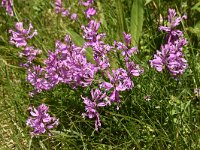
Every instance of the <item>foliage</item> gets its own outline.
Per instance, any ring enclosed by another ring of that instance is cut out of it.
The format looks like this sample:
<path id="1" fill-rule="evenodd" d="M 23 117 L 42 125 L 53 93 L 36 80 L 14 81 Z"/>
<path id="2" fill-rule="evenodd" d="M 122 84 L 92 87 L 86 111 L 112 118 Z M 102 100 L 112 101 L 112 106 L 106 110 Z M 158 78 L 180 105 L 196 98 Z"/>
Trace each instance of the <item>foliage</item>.
<path id="1" fill-rule="evenodd" d="M 73 42 L 81 47 L 85 41 L 82 36 L 83 31 L 79 26 L 87 24 L 87 20 L 82 12 L 84 8 L 78 5 L 78 0 L 65 2 L 63 6 L 78 14 L 79 18 L 78 21 L 71 21 L 69 17 L 63 17 L 55 13 L 53 0 L 14 0 L 14 17 L 7 15 L 4 8 L 0 7 L 0 96 L 0 112 L 1 118 L 0 141 L 1 149 L 105 149 L 172 149 L 200 149 L 200 126 L 199 95 L 194 93 L 194 89 L 200 88 L 200 65 L 199 54 L 200 56 L 199 27 L 200 18 L 199 11 L 199 1 L 181 0 L 174 1 L 170 0 L 150 0 L 142 1 L 136 0 L 132 1 L 128 0 L 96 0 L 95 7 L 99 13 L 96 19 L 101 21 L 101 27 L 98 32 L 105 32 L 107 36 L 105 41 L 110 44 L 115 40 L 118 41 L 123 40 L 123 31 L 132 34 L 134 41 L 133 45 L 137 45 L 139 50 L 138 54 L 131 58 L 144 69 L 144 73 L 140 77 L 134 78 L 134 89 L 121 93 L 121 100 L 120 109 L 116 111 L 116 106 L 106 107 L 99 110 L 102 126 L 99 131 L 95 131 L 94 124 L 94 120 L 84 118 L 80 115 L 84 112 L 85 106 L 81 97 L 90 97 L 90 88 L 79 87 L 75 90 L 68 85 L 64 84 L 60 84 L 49 90 L 31 97 L 27 94 L 32 90 L 32 86 L 26 81 L 26 69 L 19 66 L 24 59 L 20 58 L 18 54 L 22 52 L 22 48 L 17 48 L 9 43 L 9 29 L 13 29 L 16 22 L 20 21 L 24 22 L 26 28 L 32 22 L 34 29 L 38 30 L 38 35 L 29 41 L 29 44 L 41 50 L 42 54 L 33 62 L 37 64 L 42 64 L 42 60 L 47 58 L 48 51 L 55 48 L 55 41 L 64 38 L 66 34 L 70 34 Z M 189 45 L 184 50 L 185 56 L 188 63 L 188 67 L 185 73 L 176 81 L 166 70 L 161 73 L 150 67 L 149 61 L 164 42 L 166 35 L 159 31 L 159 26 L 165 24 L 167 20 L 167 12 L 168 8 L 175 8 L 179 16 L 184 14 L 188 17 L 186 21 L 182 21 L 180 27 L 186 36 Z M 32 105 L 36 107 L 43 103 L 49 106 L 49 110 L 55 117 L 59 119 L 60 124 L 52 132 L 52 136 L 45 134 L 35 137 L 31 137 L 30 132 L 30 128 L 26 126 L 26 121 L 29 115 L 28 107 Z M 119 61 L 123 59 L 114 53 L 109 55 L 112 67 L 116 68 L 121 65 Z M 93 56 L 91 48 L 87 48 L 87 58 L 92 64 Z"/>

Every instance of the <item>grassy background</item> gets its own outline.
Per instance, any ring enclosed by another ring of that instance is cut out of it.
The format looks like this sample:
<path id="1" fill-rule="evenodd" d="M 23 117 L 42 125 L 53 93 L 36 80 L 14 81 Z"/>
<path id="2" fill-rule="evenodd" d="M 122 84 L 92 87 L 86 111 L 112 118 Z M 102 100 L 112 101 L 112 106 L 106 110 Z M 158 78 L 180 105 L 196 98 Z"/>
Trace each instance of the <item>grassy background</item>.
<path id="1" fill-rule="evenodd" d="M 33 23 L 34 28 L 38 30 L 38 35 L 29 44 L 34 46 L 42 50 L 43 54 L 40 59 L 45 58 L 48 50 L 54 50 L 54 42 L 58 39 L 62 39 L 67 33 L 71 34 L 75 43 L 80 45 L 84 42 L 80 35 L 80 25 L 87 22 L 84 18 L 81 8 L 77 6 L 77 1 L 69 1 L 65 7 L 71 6 L 71 10 L 78 13 L 80 18 L 78 22 L 72 22 L 67 18 L 63 18 L 55 14 L 53 9 L 54 1 L 44 0 L 14 0 L 14 6 L 17 17 L 12 18 L 5 15 L 5 10 L 0 7 L 0 97 L 0 149 L 84 149 L 142 149 L 146 150 L 150 149 L 155 150 L 174 149 L 178 150 L 187 149 L 200 149 L 200 114 L 199 97 L 194 96 L 194 88 L 200 87 L 200 52 L 199 48 L 200 44 L 199 40 L 200 30 L 200 1 L 182 0 L 147 0 L 143 2 L 150 2 L 144 6 L 143 26 L 140 41 L 136 42 L 139 47 L 140 52 L 134 60 L 143 66 L 145 73 L 141 76 L 134 79 L 135 87 L 132 91 L 123 93 L 121 107 L 118 112 L 114 106 L 100 110 L 102 123 L 102 127 L 99 132 L 94 132 L 94 122 L 88 119 L 84 120 L 81 115 L 84 110 L 84 106 L 80 97 L 81 94 L 89 94 L 90 89 L 79 89 L 74 91 L 66 85 L 60 85 L 49 91 L 41 93 L 33 98 L 27 96 L 32 87 L 25 81 L 26 75 L 26 70 L 18 66 L 22 60 L 17 56 L 21 50 L 9 44 L 9 40 L 8 29 L 13 28 L 16 21 L 22 21 L 28 25 L 29 22 Z M 159 73 L 150 67 L 148 62 L 164 40 L 164 36 L 158 29 L 159 25 L 162 24 L 162 18 L 166 20 L 167 12 L 168 8 L 175 8 L 179 14 L 187 13 L 188 19 L 182 23 L 180 27 L 184 32 L 189 42 L 188 46 L 184 51 L 189 64 L 188 69 L 179 81 L 174 80 L 167 72 Z M 111 43 L 122 38 L 121 31 L 131 32 L 131 14 L 134 1 L 126 0 L 97 0 L 96 5 L 99 12 L 98 18 L 102 23 L 101 31 L 107 34 L 107 42 Z M 60 124 L 50 139 L 46 134 L 35 138 L 31 138 L 25 123 L 28 116 L 27 108 L 31 104 L 37 106 L 44 101 L 50 108 L 51 113 L 60 119 Z M 149 95 L 151 96 L 151 101 L 146 101 L 143 97 Z M 91 55 L 88 51 L 88 57 L 90 60 Z M 139 17 L 138 22 L 141 21 Z"/>

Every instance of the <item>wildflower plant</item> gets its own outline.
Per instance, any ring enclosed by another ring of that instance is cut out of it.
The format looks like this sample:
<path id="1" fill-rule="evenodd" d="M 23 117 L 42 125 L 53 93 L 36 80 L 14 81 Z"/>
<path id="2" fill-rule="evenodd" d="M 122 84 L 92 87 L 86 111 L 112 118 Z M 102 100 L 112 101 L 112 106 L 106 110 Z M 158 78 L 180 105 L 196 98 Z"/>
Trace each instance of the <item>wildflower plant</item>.
<path id="1" fill-rule="evenodd" d="M 109 106 L 116 102 L 117 106 L 119 110 L 120 102 L 120 93 L 127 90 L 131 90 L 134 86 L 132 79 L 134 76 L 138 76 L 144 71 L 140 67 L 131 60 L 131 56 L 137 53 L 138 49 L 135 47 L 131 47 L 131 35 L 124 32 L 123 34 L 124 38 L 124 42 L 114 42 L 114 44 L 105 43 L 106 33 L 99 33 L 99 29 L 102 23 L 91 18 L 97 13 L 93 6 L 94 1 L 80 1 L 80 4 L 88 8 L 83 12 L 89 20 L 87 25 L 81 25 L 85 42 L 82 46 L 77 46 L 71 39 L 70 35 L 67 34 L 63 42 L 58 39 L 55 43 L 55 51 L 49 51 L 46 59 L 43 60 L 43 64 L 39 65 L 32 64 L 32 60 L 40 53 L 40 50 L 35 50 L 34 47 L 27 45 L 27 40 L 31 38 L 38 33 L 36 30 L 31 33 L 32 27 L 31 23 L 28 30 L 23 28 L 23 23 L 20 22 L 16 24 L 17 31 L 9 30 L 12 35 L 10 41 L 18 47 L 25 47 L 23 52 L 19 55 L 27 58 L 28 63 L 25 64 L 28 72 L 27 80 L 33 87 L 35 89 L 28 94 L 33 97 L 36 94 L 51 89 L 60 84 L 67 84 L 73 89 L 80 87 L 84 88 L 88 87 L 91 89 L 92 99 L 82 96 L 83 102 L 85 106 L 86 113 L 82 115 L 91 119 L 95 117 L 95 130 L 98 130 L 101 125 L 100 116 L 97 110 L 101 107 Z M 125 68 L 120 67 L 116 69 L 111 68 L 109 54 L 118 52 L 119 50 L 124 60 Z M 62 1 L 58 0 L 55 3 L 55 12 L 64 15 L 67 11 L 63 8 Z M 87 60 L 86 54 L 87 48 L 91 48 L 93 52 L 93 63 Z M 97 75 L 99 79 L 95 79 Z M 94 87 L 98 85 L 98 89 Z"/>
<path id="2" fill-rule="evenodd" d="M 82 127 L 82 122 L 88 123 L 87 119 L 93 120 L 95 132 L 107 125 L 106 121 L 110 119 L 120 124 L 120 131 L 123 126 L 123 133 L 129 131 L 123 123 L 131 118 L 125 116 L 121 120 L 114 117 L 122 117 L 121 112 L 130 111 L 132 116 L 136 120 L 139 130 L 134 132 L 143 132 L 138 126 L 148 128 L 148 134 L 153 136 L 157 135 L 156 124 L 151 125 L 140 122 L 146 119 L 141 117 L 142 113 L 147 114 L 152 109 L 160 110 L 160 105 L 154 107 L 155 90 L 154 81 L 144 83 L 150 85 L 145 85 L 138 79 L 149 80 L 153 80 L 150 75 L 151 68 L 146 73 L 139 63 L 135 61 L 134 57 L 142 52 L 140 51 L 141 47 L 140 43 L 136 46 L 137 40 L 133 44 L 133 33 L 123 26 L 120 37 L 110 38 L 109 32 L 104 31 L 106 26 L 101 13 L 102 10 L 98 1 L 90 0 L 81 0 L 68 3 L 62 0 L 54 0 L 54 7 L 50 8 L 48 12 L 51 17 L 57 20 L 57 30 L 52 32 L 57 35 L 52 38 L 53 47 L 47 49 L 45 45 L 41 50 L 39 46 L 42 42 L 38 45 L 33 42 L 28 42 L 33 39 L 41 36 L 39 31 L 39 27 L 27 23 L 27 21 L 19 21 L 15 23 L 15 27 L 9 30 L 10 40 L 10 44 L 15 46 L 20 50 L 19 57 L 23 59 L 21 66 L 26 71 L 26 81 L 32 86 L 29 92 L 30 100 L 36 100 L 43 96 L 57 94 L 54 90 L 66 92 L 64 96 L 58 94 L 62 100 L 56 98 L 55 103 L 62 105 L 63 109 L 55 108 L 60 111 L 54 117 L 49 114 L 49 108 L 46 103 L 51 103 L 47 101 L 37 107 L 31 106 L 27 109 L 30 111 L 26 124 L 31 130 L 31 135 L 36 136 L 44 134 L 52 135 L 52 131 L 60 124 L 61 128 L 65 132 L 73 133 L 75 135 L 85 144 L 85 135 L 79 134 L 79 129 L 72 123 L 77 132 L 72 132 L 66 128 L 68 126 L 61 123 L 62 119 L 66 117 L 71 118 L 65 111 L 69 100 L 72 96 L 70 94 L 76 95 L 76 102 L 72 101 L 73 105 L 80 102 L 79 115 L 83 121 L 78 125 Z M 165 38 L 164 42 L 156 52 L 150 62 L 150 66 L 160 72 L 166 69 L 176 79 L 180 77 L 188 68 L 188 64 L 183 51 L 188 42 L 184 36 L 184 32 L 178 29 L 182 21 L 187 18 L 186 16 L 178 17 L 174 9 L 168 9 L 168 19 L 166 24 L 159 27 L 159 30 L 165 33 Z M 142 105 L 138 104 L 141 108 L 143 103 L 151 105 L 141 113 L 135 108 L 131 111 L 132 107 L 128 105 L 124 107 L 124 104 L 131 103 L 135 100 Z M 7 14 L 13 16 L 12 5 L 12 0 L 2 0 L 2 6 L 6 8 Z M 71 25 L 71 21 L 76 28 L 73 35 L 69 27 L 64 24 Z M 149 87 L 144 93 L 143 85 Z M 196 89 L 194 94 L 199 95 L 199 89 Z M 134 138 L 132 134 L 128 134 L 132 141 Z M 78 38 L 81 38 L 81 42 L 77 44 Z M 134 98 L 142 98 L 142 102 Z M 109 110 L 115 111 L 115 114 L 110 113 Z M 79 9 L 72 9 L 75 5 Z M 160 98 L 165 97 L 165 93 Z M 65 136 L 65 134 L 61 133 L 61 136 Z M 119 4 L 120 0 L 115 2 Z M 139 146 L 138 149 L 144 149 Z M 135 90 L 139 92 L 135 94 Z"/>
<path id="3" fill-rule="evenodd" d="M 49 108 L 44 104 L 41 104 L 37 109 L 33 106 L 31 106 L 27 109 L 30 111 L 30 115 L 31 115 L 28 119 L 26 124 L 32 128 L 33 128 L 33 131 L 31 132 L 32 136 L 43 134 L 47 132 L 50 136 L 51 135 L 50 130 L 51 129 L 55 128 L 59 123 L 59 120 L 54 117 L 51 117 L 48 113 Z"/>
<path id="4" fill-rule="evenodd" d="M 187 18 L 186 15 L 185 15 L 181 17 L 177 17 L 176 12 L 174 9 L 169 9 L 168 12 L 168 19 L 167 26 L 160 26 L 159 29 L 167 33 L 165 39 L 166 44 L 162 45 L 161 46 L 161 50 L 157 52 L 154 56 L 154 59 L 150 61 L 151 66 L 155 68 L 156 70 L 160 72 L 166 67 L 169 72 L 176 78 L 177 78 L 182 74 L 184 73 L 188 65 L 183 52 L 183 47 L 188 43 L 186 39 L 185 40 L 184 35 L 182 31 L 175 28 L 181 23 L 182 20 Z"/>

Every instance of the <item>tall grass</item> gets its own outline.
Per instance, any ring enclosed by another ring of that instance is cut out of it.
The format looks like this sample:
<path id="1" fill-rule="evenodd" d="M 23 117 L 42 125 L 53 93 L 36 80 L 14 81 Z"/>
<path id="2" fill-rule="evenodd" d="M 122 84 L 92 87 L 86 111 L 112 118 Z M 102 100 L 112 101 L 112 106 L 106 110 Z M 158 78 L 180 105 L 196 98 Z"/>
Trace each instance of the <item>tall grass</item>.
<path id="1" fill-rule="evenodd" d="M 0 94 L 0 149 L 85 149 L 111 149 L 115 150 L 128 149 L 158 150 L 171 149 L 179 150 L 188 149 L 200 149 L 200 120 L 199 97 L 195 96 L 194 89 L 200 87 L 200 70 L 199 29 L 197 26 L 199 22 L 199 10 L 198 1 L 180 0 L 175 1 L 155 0 L 150 1 L 146 0 L 146 4 L 143 9 L 144 14 L 142 24 L 139 17 L 135 25 L 139 24 L 137 30 L 130 28 L 134 28 L 133 22 L 131 14 L 135 12 L 132 8 L 134 2 L 127 0 L 109 0 L 111 1 L 102 0 L 96 1 L 101 18 L 102 25 L 101 30 L 107 33 L 107 41 L 111 43 L 114 40 L 122 39 L 119 34 L 124 31 L 130 32 L 139 31 L 140 36 L 136 36 L 138 45 L 140 51 L 138 56 L 134 58 L 137 63 L 141 64 L 145 71 L 143 75 L 134 79 L 135 88 L 131 91 L 123 93 L 121 106 L 118 112 L 114 106 L 102 109 L 100 113 L 102 122 L 102 127 L 97 133 L 94 129 L 92 120 L 82 118 L 81 114 L 85 110 L 80 96 L 89 93 L 89 89 L 80 88 L 75 91 L 66 85 L 60 85 L 51 90 L 39 94 L 32 98 L 28 96 L 31 86 L 25 81 L 26 75 L 26 71 L 19 66 L 21 59 L 17 56 L 21 49 L 13 47 L 9 43 L 8 29 L 13 28 L 15 21 L 31 22 L 38 31 L 38 36 L 30 43 L 42 50 L 43 54 L 40 58 L 44 58 L 48 51 L 54 49 L 54 42 L 58 39 L 62 39 L 67 33 L 71 34 L 73 41 L 80 46 L 84 42 L 80 35 L 80 24 L 86 22 L 72 22 L 55 14 L 53 9 L 54 1 L 42 0 L 14 0 L 14 7 L 17 18 L 12 18 L 5 15 L 5 10 L 0 7 Z M 166 21 L 167 12 L 168 8 L 176 8 L 180 14 L 186 13 L 189 19 L 181 24 L 182 28 L 188 39 L 189 45 L 184 51 L 189 64 L 187 71 L 181 76 L 180 80 L 175 80 L 170 76 L 168 72 L 159 73 L 149 67 L 149 61 L 164 40 L 164 36 L 158 29 L 159 25 Z M 38 105 L 44 102 L 50 107 L 51 113 L 55 115 L 60 120 L 60 124 L 53 132 L 53 136 L 43 135 L 32 138 L 29 133 L 29 128 L 26 127 L 26 120 L 28 116 L 27 109 L 29 105 Z M 65 5 L 71 5 L 74 10 L 81 14 L 81 11 L 75 6 L 77 1 L 71 1 Z M 151 100 L 146 100 L 145 96 L 150 96 Z M 89 50 L 88 58 L 93 57 Z"/>

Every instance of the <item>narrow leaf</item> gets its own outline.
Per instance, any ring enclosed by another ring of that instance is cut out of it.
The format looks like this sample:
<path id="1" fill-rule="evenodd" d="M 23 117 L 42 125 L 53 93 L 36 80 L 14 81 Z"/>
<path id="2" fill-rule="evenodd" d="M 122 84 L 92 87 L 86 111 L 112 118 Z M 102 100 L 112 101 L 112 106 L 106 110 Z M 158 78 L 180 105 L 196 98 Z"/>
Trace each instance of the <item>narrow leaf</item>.
<path id="1" fill-rule="evenodd" d="M 131 29 L 130 29 L 132 37 L 132 45 L 134 45 L 134 46 L 138 44 L 139 39 L 141 35 L 143 23 L 144 17 L 144 0 L 134 0 L 133 5 L 132 3 L 131 18 Z"/>
<path id="2" fill-rule="evenodd" d="M 146 0 L 145 5 L 149 4 L 152 0 Z"/>
<path id="3" fill-rule="evenodd" d="M 122 35 L 122 31 L 123 33 L 126 29 L 125 20 L 124 15 L 123 4 L 121 0 L 116 0 L 116 6 L 117 20 L 118 26 L 117 24 L 118 28 L 118 37 L 123 37 Z M 120 39 L 121 38 L 117 39 L 120 40 Z"/>
<path id="4" fill-rule="evenodd" d="M 85 40 L 78 34 L 74 31 L 72 30 L 68 30 L 66 29 L 67 34 L 69 34 L 70 35 L 73 42 L 79 46 L 83 46 L 83 45 L 85 42 Z M 93 62 L 93 53 L 91 48 L 87 48 L 86 50 L 86 54 L 87 58 L 90 62 Z"/>

